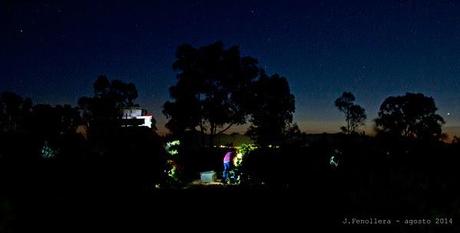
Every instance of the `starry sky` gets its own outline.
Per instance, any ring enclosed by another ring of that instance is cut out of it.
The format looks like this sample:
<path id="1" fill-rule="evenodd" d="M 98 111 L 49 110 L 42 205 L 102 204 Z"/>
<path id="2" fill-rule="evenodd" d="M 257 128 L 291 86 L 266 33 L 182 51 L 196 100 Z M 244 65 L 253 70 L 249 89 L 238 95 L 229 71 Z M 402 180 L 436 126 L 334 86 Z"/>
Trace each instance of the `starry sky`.
<path id="1" fill-rule="evenodd" d="M 371 128 L 381 102 L 390 95 L 401 95 L 407 92 L 420 92 L 435 98 L 441 115 L 447 120 L 446 131 L 460 133 L 460 1 L 450 0 L 368 0 L 364 1 L 342 0 L 309 1 L 277 0 L 224 0 L 220 1 L 202 0 L 102 1 L 0 0 L 0 91 L 7 90 L 32 98 L 35 103 L 61 104 L 66 103 L 76 105 L 79 96 L 92 95 L 92 84 L 99 74 L 105 74 L 110 78 L 136 83 L 139 93 L 138 102 L 154 114 L 159 130 L 164 130 L 165 119 L 161 112 L 161 106 L 169 98 L 168 89 L 176 80 L 172 67 L 176 47 L 183 43 L 201 46 L 220 40 L 228 46 L 239 45 L 243 55 L 254 56 L 268 73 L 278 73 L 286 77 L 296 98 L 295 120 L 305 132 L 337 132 L 343 118 L 332 103 L 344 91 L 351 91 L 368 113 L 367 127 Z"/>

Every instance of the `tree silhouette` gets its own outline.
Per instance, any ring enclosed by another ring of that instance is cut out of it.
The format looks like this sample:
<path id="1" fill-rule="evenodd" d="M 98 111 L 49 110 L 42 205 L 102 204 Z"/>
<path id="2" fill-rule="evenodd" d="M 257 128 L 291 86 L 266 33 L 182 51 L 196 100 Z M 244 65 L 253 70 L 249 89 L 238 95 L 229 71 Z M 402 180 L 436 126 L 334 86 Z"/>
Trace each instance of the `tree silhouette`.
<path id="1" fill-rule="evenodd" d="M 306 134 L 307 133 L 302 132 L 296 123 L 295 123 L 290 126 L 285 134 L 285 139 L 286 137 L 285 143 L 286 143 L 293 147 L 301 147 L 305 145 L 306 141 L 305 142 Z"/>
<path id="2" fill-rule="evenodd" d="M 79 144 L 78 137 L 76 133 L 77 126 L 80 121 L 80 114 L 77 107 L 73 107 L 69 105 L 60 105 L 54 106 L 43 104 L 40 104 L 33 106 L 33 111 L 29 116 L 26 123 L 28 130 L 39 145 L 41 145 L 41 156 L 44 158 L 53 158 L 56 156 L 62 158 L 61 155 L 68 158 L 79 153 Z"/>
<path id="3" fill-rule="evenodd" d="M 93 125 L 105 127 L 115 127 L 119 124 L 119 120 L 122 115 L 122 108 L 137 106 L 134 102 L 138 95 L 135 85 L 131 83 L 125 83 L 119 80 L 109 81 L 107 77 L 103 75 L 98 77 L 93 86 L 94 90 L 94 97 L 81 97 L 78 102 L 78 104 L 83 113 L 84 119 L 92 123 Z"/>
<path id="4" fill-rule="evenodd" d="M 348 134 L 355 133 L 358 127 L 364 125 L 364 121 L 366 120 L 367 116 L 366 116 L 364 108 L 354 103 L 356 97 L 350 92 L 344 92 L 341 96 L 335 100 L 335 105 L 339 110 L 345 114 L 346 126 L 342 126 L 341 129 L 343 132 Z"/>
<path id="5" fill-rule="evenodd" d="M 171 96 L 176 99 L 174 102 L 167 101 L 163 106 L 163 112 L 169 120 L 165 126 L 174 134 L 179 135 L 188 130 L 193 130 L 201 121 L 201 107 L 200 102 L 193 93 L 191 93 L 185 89 L 182 91 L 176 91 L 176 87 L 171 87 L 170 90 Z"/>
<path id="6" fill-rule="evenodd" d="M 26 117 L 31 112 L 32 108 L 32 102 L 30 98 L 25 98 L 25 99 L 18 95 L 14 93 L 10 92 L 4 92 L 0 94 L 0 131 L 6 132 L 7 131 L 14 131 L 18 130 L 23 129 Z"/>
<path id="7" fill-rule="evenodd" d="M 59 136 L 71 134 L 75 133 L 75 131 L 80 119 L 78 109 L 69 105 L 58 105 L 54 107 L 49 105 L 40 104 L 33 106 L 33 111 L 30 118 L 28 123 L 29 127 L 36 135 L 40 135 L 40 137 L 47 139 L 55 139 Z"/>
<path id="8" fill-rule="evenodd" d="M 211 137 L 224 132 L 232 126 L 245 123 L 245 117 L 247 113 L 244 102 L 248 94 L 248 91 L 252 81 L 257 77 L 259 71 L 256 59 L 249 57 L 241 57 L 239 48 L 235 46 L 225 49 L 222 42 L 217 42 L 207 46 L 195 48 L 187 44 L 182 45 L 177 48 L 176 55 L 176 60 L 173 65 L 173 69 L 178 72 L 176 85 L 170 87 L 170 97 L 175 100 L 165 102 L 163 112 L 169 120 L 166 127 L 175 134 L 180 134 L 188 130 L 194 130 L 197 128 L 203 133 L 208 133 Z"/>
<path id="9" fill-rule="evenodd" d="M 247 133 L 252 138 L 260 145 L 279 144 L 288 132 L 295 132 L 298 127 L 294 126 L 291 131 L 290 128 L 293 118 L 293 114 L 295 110 L 295 99 L 291 92 L 286 78 L 282 77 L 277 74 L 270 77 L 263 73 L 262 72 L 260 79 L 255 82 L 251 90 L 250 104 L 252 108 L 250 121 L 251 123 Z"/>
<path id="10" fill-rule="evenodd" d="M 439 140 L 443 137 L 442 130 L 442 126 L 445 122 L 443 118 L 440 115 L 436 114 L 437 108 L 433 98 L 419 93 L 407 93 L 403 96 L 396 96 L 388 97 L 381 105 L 378 117 L 375 121 L 378 134 L 379 133 L 388 134 L 394 136 L 401 136 L 406 138 L 419 139 Z"/>
<path id="11" fill-rule="evenodd" d="M 454 136 L 451 143 L 453 144 L 460 145 L 460 137 L 456 136 Z"/>

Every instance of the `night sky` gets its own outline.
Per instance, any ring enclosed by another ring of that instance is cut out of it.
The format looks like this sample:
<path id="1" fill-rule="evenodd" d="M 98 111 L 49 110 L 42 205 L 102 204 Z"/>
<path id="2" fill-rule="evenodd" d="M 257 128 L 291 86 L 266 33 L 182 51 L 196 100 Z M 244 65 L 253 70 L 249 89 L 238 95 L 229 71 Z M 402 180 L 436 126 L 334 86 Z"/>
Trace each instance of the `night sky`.
<path id="1" fill-rule="evenodd" d="M 446 130 L 460 132 L 460 1 L 450 0 L 417 1 L 403 0 L 374 0 L 360 1 L 344 0 L 322 1 L 266 1 L 213 1 L 173 0 L 151 1 L 140 3 L 136 1 L 52 1 L 0 0 L 0 91 L 7 90 L 32 98 L 35 103 L 61 104 L 66 103 L 76 105 L 79 96 L 92 95 L 92 84 L 99 74 L 105 74 L 111 79 L 119 79 L 135 83 L 139 92 L 139 103 L 153 113 L 158 122 L 157 126 L 163 131 L 165 119 L 161 111 L 162 104 L 169 98 L 168 89 L 176 80 L 172 67 L 176 47 L 185 42 L 199 47 L 222 39 L 226 46 L 239 45 L 243 55 L 254 56 L 269 73 L 278 73 L 286 77 L 296 98 L 296 110 L 295 119 L 306 132 L 337 132 L 344 116 L 334 107 L 333 101 L 344 91 L 352 91 L 357 98 L 357 103 L 366 108 L 368 115 L 367 126 L 371 127 L 381 102 L 389 95 L 401 95 L 407 92 L 421 92 L 436 99 L 440 114 L 447 120 Z"/>

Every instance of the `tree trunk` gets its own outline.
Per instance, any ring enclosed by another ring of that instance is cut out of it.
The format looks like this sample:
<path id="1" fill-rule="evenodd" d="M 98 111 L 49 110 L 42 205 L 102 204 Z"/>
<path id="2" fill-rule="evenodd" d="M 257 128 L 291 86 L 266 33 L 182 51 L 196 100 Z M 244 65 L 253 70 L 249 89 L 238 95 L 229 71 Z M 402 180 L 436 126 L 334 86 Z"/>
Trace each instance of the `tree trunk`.
<path id="1" fill-rule="evenodd" d="M 234 123 L 230 123 L 227 127 L 215 134 L 218 135 L 219 135 L 223 133 L 227 130 L 232 126 L 233 126 Z"/>
<path id="2" fill-rule="evenodd" d="M 209 142 L 209 146 L 212 147 L 214 143 L 215 129 L 215 124 L 212 122 L 210 122 L 210 129 Z"/>
<path id="3" fill-rule="evenodd" d="M 204 146 L 206 142 L 205 143 L 206 137 L 205 139 L 205 134 L 203 126 L 203 123 L 200 119 L 200 127 L 199 125 L 200 129 L 200 132 L 201 136 L 200 134 L 201 140 L 201 146 Z"/>

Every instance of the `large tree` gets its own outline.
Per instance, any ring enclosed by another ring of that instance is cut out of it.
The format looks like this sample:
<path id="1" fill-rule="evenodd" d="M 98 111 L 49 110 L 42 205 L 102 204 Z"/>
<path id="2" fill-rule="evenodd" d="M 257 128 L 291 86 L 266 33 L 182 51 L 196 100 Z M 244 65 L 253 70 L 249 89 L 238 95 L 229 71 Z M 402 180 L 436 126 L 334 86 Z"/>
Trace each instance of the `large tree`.
<path id="1" fill-rule="evenodd" d="M 439 140 L 443 137 L 442 130 L 442 126 L 445 122 L 444 120 L 440 115 L 436 113 L 437 109 L 434 99 L 419 93 L 407 93 L 403 96 L 392 96 L 387 98 L 382 104 L 376 120 L 375 120 L 377 132 L 383 134 L 388 134 L 392 136 L 399 136 L 414 139 L 430 139 Z"/>
<path id="2" fill-rule="evenodd" d="M 12 131 L 23 130 L 25 125 L 25 121 L 32 109 L 32 102 L 30 98 L 24 98 L 14 93 L 10 92 L 2 92 L 0 95 L 0 131 Z"/>
<path id="3" fill-rule="evenodd" d="M 104 127 L 113 127 L 118 124 L 122 114 L 121 109 L 128 107 L 138 106 L 134 102 L 138 95 L 135 85 L 131 83 L 127 83 L 117 80 L 110 81 L 106 76 L 100 75 L 94 83 L 93 87 L 94 89 L 94 97 L 81 97 L 78 102 L 79 107 L 83 110 L 83 117 L 94 125 Z"/>
<path id="4" fill-rule="evenodd" d="M 356 97 L 350 92 L 343 92 L 341 96 L 335 100 L 335 105 L 339 110 L 345 114 L 346 126 L 342 126 L 341 129 L 344 133 L 350 134 L 355 133 L 358 128 L 363 125 L 367 117 L 364 108 L 354 103 Z"/>
<path id="5" fill-rule="evenodd" d="M 177 83 L 170 88 L 170 95 L 173 100 L 165 102 L 163 112 L 169 120 L 165 126 L 175 134 L 180 134 L 188 130 L 193 130 L 197 129 L 212 136 L 222 133 L 232 126 L 245 123 L 245 118 L 247 114 L 247 109 L 245 103 L 251 83 L 258 76 L 259 70 L 256 59 L 249 57 L 242 57 L 238 47 L 234 46 L 226 49 L 221 41 L 207 46 L 196 48 L 187 44 L 182 45 L 177 48 L 176 55 L 176 60 L 173 65 L 173 69 L 178 72 L 177 77 Z"/>
<path id="6" fill-rule="evenodd" d="M 40 104 L 33 106 L 33 111 L 30 118 L 28 123 L 29 127 L 35 134 L 47 139 L 55 139 L 63 135 L 67 135 L 75 133 L 78 124 L 80 120 L 80 116 L 77 108 L 69 105 L 59 105 L 55 106 Z"/>
<path id="7" fill-rule="evenodd" d="M 247 132 L 248 135 L 252 138 L 260 145 L 278 144 L 284 140 L 286 135 L 290 132 L 294 132 L 297 127 L 296 125 L 290 130 L 293 118 L 293 114 L 295 110 L 295 99 L 291 92 L 286 78 L 280 76 L 276 74 L 270 77 L 262 72 L 260 79 L 255 82 L 251 90 L 252 97 L 248 99 L 249 103 L 252 107 L 250 120 L 251 124 Z"/>

